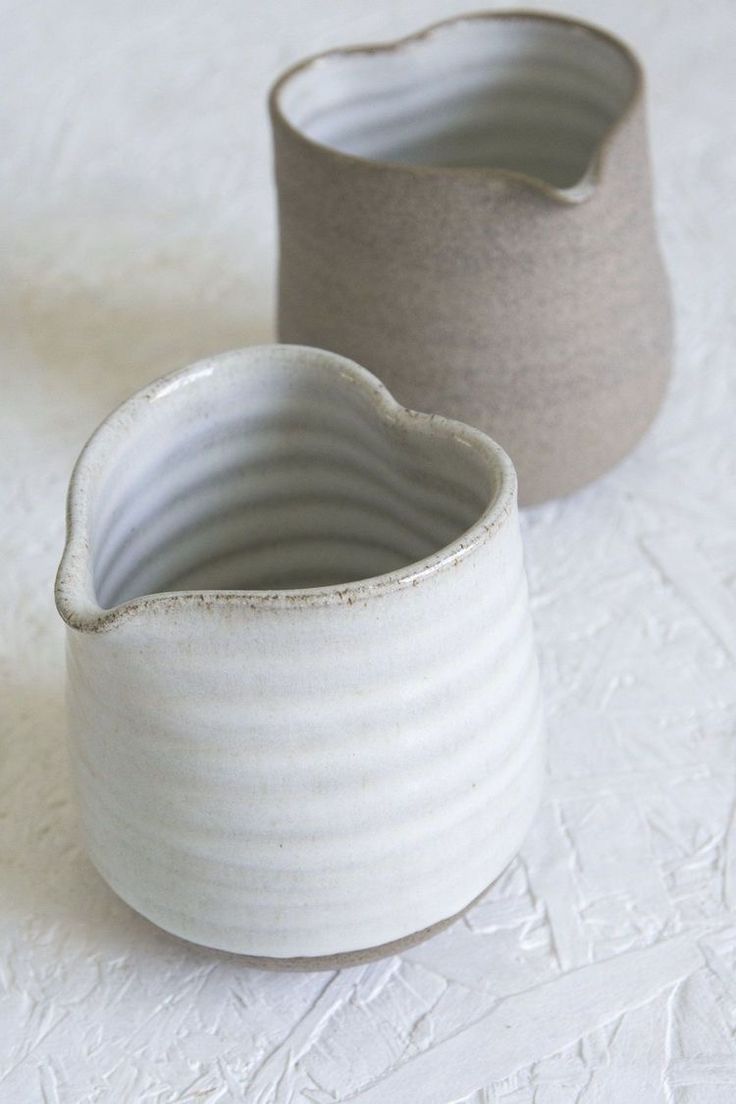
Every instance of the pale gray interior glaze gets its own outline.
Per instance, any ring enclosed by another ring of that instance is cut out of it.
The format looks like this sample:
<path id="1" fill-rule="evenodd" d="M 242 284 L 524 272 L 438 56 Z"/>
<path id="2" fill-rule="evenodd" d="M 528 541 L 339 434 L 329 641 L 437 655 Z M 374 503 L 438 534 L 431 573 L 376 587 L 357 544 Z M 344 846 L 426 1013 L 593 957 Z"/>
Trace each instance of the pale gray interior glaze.
<path id="1" fill-rule="evenodd" d="M 631 58 L 602 35 L 571 23 L 518 16 L 510 18 L 468 19 L 440 25 L 424 35 L 386 49 L 333 53 L 291 75 L 279 92 L 279 105 L 288 122 L 312 140 L 347 154 L 388 162 L 454 167 L 490 167 L 521 173 L 561 189 L 579 187 L 590 170 L 601 141 L 632 99 L 639 75 Z"/>
<path id="2" fill-rule="evenodd" d="M 93 582 L 96 601 L 105 609 L 146 594 L 187 590 L 298 589 L 345 583 L 394 571 L 439 551 L 469 528 L 495 497 L 494 477 L 472 448 L 451 437 L 406 432 L 405 426 L 378 418 L 372 397 L 349 380 L 317 370 L 298 375 L 270 367 L 233 376 L 196 378 L 186 383 L 186 402 L 175 392 L 148 404 L 126 428 L 124 440 L 107 461 L 90 510 Z"/>

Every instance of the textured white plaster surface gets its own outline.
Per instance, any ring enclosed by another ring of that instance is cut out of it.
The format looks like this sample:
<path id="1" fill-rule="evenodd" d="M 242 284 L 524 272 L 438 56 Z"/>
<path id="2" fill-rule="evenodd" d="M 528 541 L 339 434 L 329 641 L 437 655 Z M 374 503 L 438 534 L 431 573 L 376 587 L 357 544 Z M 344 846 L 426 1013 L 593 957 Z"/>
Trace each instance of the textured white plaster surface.
<path id="1" fill-rule="evenodd" d="M 734 356 L 736 337 L 736 148 L 732 132 L 736 14 L 731 0 L 576 0 L 565 7 L 627 36 L 647 62 L 661 232 L 679 322 L 675 378 L 661 419 L 638 452 L 594 488 L 526 514 L 524 528 L 551 730 L 548 797 L 524 851 L 488 897 L 452 930 L 401 957 L 336 974 L 281 976 L 244 968 L 237 959 L 184 946 L 137 917 L 106 888 L 79 848 L 64 751 L 62 628 L 52 607 L 51 584 L 63 537 L 63 499 L 70 466 L 84 438 L 110 407 L 152 377 L 207 353 L 271 337 L 275 228 L 264 98 L 269 79 L 298 56 L 342 43 L 395 36 L 468 6 L 460 0 L 281 0 L 277 3 L 111 0 L 4 1 L 3 18 L 0 346 L 2 695 L 0 753 L 0 1101 L 15 1104 L 336 1101 L 417 1104 L 734 1104 L 736 1087 L 736 464 Z"/>

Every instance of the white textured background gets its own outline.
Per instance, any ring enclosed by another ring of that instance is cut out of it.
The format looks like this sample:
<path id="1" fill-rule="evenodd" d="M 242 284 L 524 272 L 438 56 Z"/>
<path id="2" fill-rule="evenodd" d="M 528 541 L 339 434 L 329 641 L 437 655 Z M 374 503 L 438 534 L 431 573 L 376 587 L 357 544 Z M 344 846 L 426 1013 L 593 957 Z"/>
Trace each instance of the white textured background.
<path id="1" fill-rule="evenodd" d="M 276 232 L 264 94 L 276 73 L 301 55 L 334 45 L 390 37 L 465 8 L 470 0 L 212 0 L 31 0 L 2 4 L 0 211 L 3 275 L 0 320 L 0 607 L 4 621 L 0 761 L 0 1102 L 14 1104 L 335 1101 L 350 1097 L 385 1104 L 445 1104 L 467 1096 L 475 1104 L 733 1104 L 736 1099 L 736 477 L 734 360 L 736 332 L 736 144 L 734 137 L 736 10 L 732 0 L 575 0 L 565 9 L 600 22 L 632 41 L 647 63 L 660 226 L 678 317 L 678 354 L 672 391 L 653 434 L 621 468 L 585 493 L 526 515 L 527 552 L 551 726 L 549 799 L 522 854 L 484 903 L 448 933 L 400 958 L 336 974 L 280 976 L 243 968 L 237 959 L 188 948 L 139 919 L 107 889 L 79 849 L 63 748 L 63 631 L 52 606 L 52 578 L 63 541 L 63 502 L 68 471 L 83 440 L 109 408 L 153 376 L 213 351 L 271 337 Z"/>

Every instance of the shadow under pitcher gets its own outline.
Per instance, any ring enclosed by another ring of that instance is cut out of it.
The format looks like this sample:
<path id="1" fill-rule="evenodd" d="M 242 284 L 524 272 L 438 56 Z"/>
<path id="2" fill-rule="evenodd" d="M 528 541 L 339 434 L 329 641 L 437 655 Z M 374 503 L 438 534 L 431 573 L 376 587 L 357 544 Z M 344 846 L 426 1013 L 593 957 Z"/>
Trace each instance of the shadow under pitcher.
<path id="1" fill-rule="evenodd" d="M 652 201 L 641 66 L 627 47 L 602 30 L 561 17 L 523 12 L 495 12 L 455 18 L 397 43 L 335 51 L 296 66 L 279 79 L 271 94 L 280 226 L 278 330 L 280 341 L 318 346 L 352 357 L 379 375 L 402 403 L 473 423 L 501 442 L 518 468 L 521 504 L 532 504 L 572 492 L 604 473 L 626 455 L 642 437 L 661 404 L 670 370 L 671 324 L 668 286 L 657 243 Z"/>

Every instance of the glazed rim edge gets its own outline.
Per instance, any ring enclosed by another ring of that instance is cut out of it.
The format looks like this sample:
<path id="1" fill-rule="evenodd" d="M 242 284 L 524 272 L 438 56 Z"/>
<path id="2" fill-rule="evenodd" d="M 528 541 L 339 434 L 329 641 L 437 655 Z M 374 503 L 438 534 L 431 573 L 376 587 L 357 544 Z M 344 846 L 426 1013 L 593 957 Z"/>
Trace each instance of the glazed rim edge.
<path id="1" fill-rule="evenodd" d="M 482 431 L 444 416 L 417 412 L 403 407 L 376 376 L 355 362 L 340 355 L 305 345 L 254 345 L 209 357 L 167 374 L 134 393 L 104 419 L 87 440 L 72 471 L 67 498 L 65 544 L 55 583 L 56 608 L 68 627 L 85 632 L 104 632 L 148 610 L 236 605 L 248 608 L 294 609 L 345 605 L 399 591 L 456 564 L 482 545 L 500 529 L 516 507 L 517 479 L 513 463 L 501 447 Z M 337 374 L 364 392 L 380 425 L 401 426 L 411 435 L 455 439 L 476 452 L 484 460 L 496 491 L 474 523 L 453 541 L 426 557 L 388 573 L 343 583 L 311 588 L 246 590 L 227 589 L 168 591 L 137 596 L 105 610 L 95 601 L 88 538 L 88 507 L 91 488 L 133 420 L 153 400 L 203 377 L 275 350 L 283 357 L 296 361 L 307 356 L 333 366 Z"/>
<path id="2" fill-rule="evenodd" d="M 383 171 L 388 170 L 423 176 L 455 176 L 515 183 L 564 206 L 577 206 L 591 198 L 604 176 L 604 168 L 612 141 L 642 101 L 645 82 L 643 65 L 636 54 L 624 41 L 605 29 L 581 19 L 555 13 L 522 8 L 469 12 L 435 22 L 422 29 L 396 39 L 332 49 L 309 56 L 286 70 L 272 84 L 268 99 L 269 112 L 272 120 L 303 145 L 344 163 Z M 292 78 L 307 70 L 329 62 L 335 58 L 398 52 L 409 46 L 442 33 L 446 28 L 471 21 L 502 21 L 548 22 L 592 35 L 620 52 L 630 64 L 633 78 L 631 95 L 625 107 L 600 139 L 589 163 L 589 170 L 593 187 L 580 189 L 578 184 L 568 187 L 559 187 L 538 177 L 514 170 L 490 166 L 446 166 L 411 163 L 367 157 L 342 151 L 331 145 L 312 138 L 290 121 L 281 106 L 281 94 Z"/>

